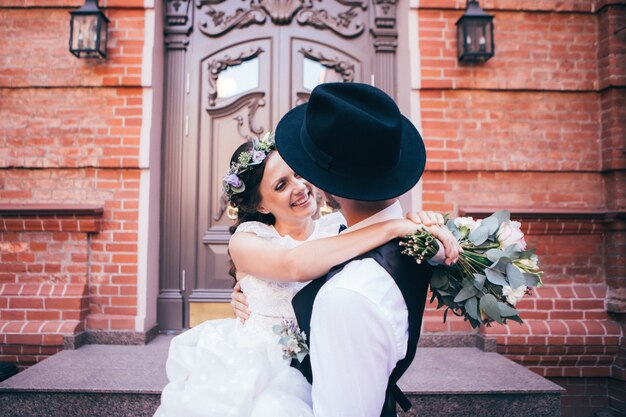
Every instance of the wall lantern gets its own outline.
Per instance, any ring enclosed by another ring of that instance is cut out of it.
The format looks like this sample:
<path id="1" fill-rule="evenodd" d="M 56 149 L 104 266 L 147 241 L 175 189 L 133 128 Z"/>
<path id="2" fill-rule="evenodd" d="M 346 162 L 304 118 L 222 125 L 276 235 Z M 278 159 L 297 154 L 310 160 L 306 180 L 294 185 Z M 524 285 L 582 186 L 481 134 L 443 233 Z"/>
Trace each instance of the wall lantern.
<path id="1" fill-rule="evenodd" d="M 465 14 L 456 22 L 457 28 L 457 37 L 458 59 L 461 62 L 484 62 L 493 57 L 494 53 L 493 24 L 493 16 L 485 13 L 479 5 L 478 0 L 468 0 Z"/>
<path id="2" fill-rule="evenodd" d="M 71 16 L 70 37 L 70 52 L 79 58 L 106 58 L 107 31 L 109 20 L 98 7 L 97 0 L 85 0 L 84 4 L 80 9 L 70 12 Z"/>

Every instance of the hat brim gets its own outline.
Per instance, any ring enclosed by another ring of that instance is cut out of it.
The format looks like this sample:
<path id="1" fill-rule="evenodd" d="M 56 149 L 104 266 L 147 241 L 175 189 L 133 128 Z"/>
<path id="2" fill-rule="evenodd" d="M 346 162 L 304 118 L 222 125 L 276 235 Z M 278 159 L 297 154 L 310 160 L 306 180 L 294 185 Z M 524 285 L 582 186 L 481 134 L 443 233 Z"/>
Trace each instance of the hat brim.
<path id="1" fill-rule="evenodd" d="M 374 177 L 367 178 L 357 175 L 351 176 L 335 173 L 321 167 L 310 157 L 303 147 L 300 138 L 300 134 L 308 103 L 305 103 L 290 110 L 279 122 L 275 132 L 275 138 L 277 150 L 286 163 L 299 175 L 320 189 L 334 195 L 352 200 L 367 201 L 379 201 L 393 198 L 403 194 L 412 188 L 419 180 L 424 170 L 426 159 L 426 153 L 423 141 L 418 131 L 406 117 L 402 116 L 401 145 L 401 153 L 398 163 L 394 168 Z M 386 146 L 382 137 L 380 147 Z M 350 149 L 344 151 L 349 153 Z"/>

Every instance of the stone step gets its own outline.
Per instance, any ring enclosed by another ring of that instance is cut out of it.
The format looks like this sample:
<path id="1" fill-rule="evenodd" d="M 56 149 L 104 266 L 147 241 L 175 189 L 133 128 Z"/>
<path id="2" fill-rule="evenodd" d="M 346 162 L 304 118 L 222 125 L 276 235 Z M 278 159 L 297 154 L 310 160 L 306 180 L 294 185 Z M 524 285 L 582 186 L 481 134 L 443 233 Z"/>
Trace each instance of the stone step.
<path id="1" fill-rule="evenodd" d="M 161 391 L 167 382 L 164 365 L 171 336 L 160 336 L 145 346 L 98 345 L 86 345 L 76 350 L 65 350 L 0 383 L 0 415 L 20 416 L 108 416 L 151 416 L 159 405 Z M 471 416 L 544 417 L 560 416 L 560 400 L 561 388 L 496 353 L 482 351 L 474 347 L 452 348 L 419 347 L 415 362 L 400 382 L 401 387 L 408 395 L 415 406 L 407 413 L 399 413 L 401 417 Z"/>

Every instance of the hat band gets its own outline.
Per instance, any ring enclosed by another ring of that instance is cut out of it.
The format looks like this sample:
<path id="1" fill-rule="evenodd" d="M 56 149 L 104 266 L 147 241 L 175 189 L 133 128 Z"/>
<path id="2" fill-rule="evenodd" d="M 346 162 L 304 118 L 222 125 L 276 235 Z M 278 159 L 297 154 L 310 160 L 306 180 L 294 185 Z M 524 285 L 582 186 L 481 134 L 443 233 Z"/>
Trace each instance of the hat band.
<path id="1" fill-rule="evenodd" d="M 313 142 L 305 128 L 305 123 L 302 124 L 300 137 L 302 145 L 305 151 L 314 162 L 319 166 L 324 169 L 330 169 L 332 162 L 334 158 L 321 149 Z"/>

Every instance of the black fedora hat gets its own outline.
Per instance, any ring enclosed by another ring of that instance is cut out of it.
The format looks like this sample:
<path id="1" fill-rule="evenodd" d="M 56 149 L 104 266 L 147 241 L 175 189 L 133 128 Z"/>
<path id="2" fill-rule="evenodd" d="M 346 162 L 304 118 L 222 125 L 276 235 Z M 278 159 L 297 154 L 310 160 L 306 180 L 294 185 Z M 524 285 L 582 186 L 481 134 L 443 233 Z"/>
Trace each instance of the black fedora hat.
<path id="1" fill-rule="evenodd" d="M 367 84 L 353 83 L 325 83 L 316 87 L 312 92 L 308 103 L 293 108 L 279 121 L 275 134 L 276 146 L 281 156 L 293 170 L 319 188 L 334 195 L 354 200 L 369 201 L 379 201 L 399 196 L 413 187 L 422 175 L 426 160 L 425 148 L 421 137 L 414 125 L 402 115 L 394 101 L 384 92 Z"/>

